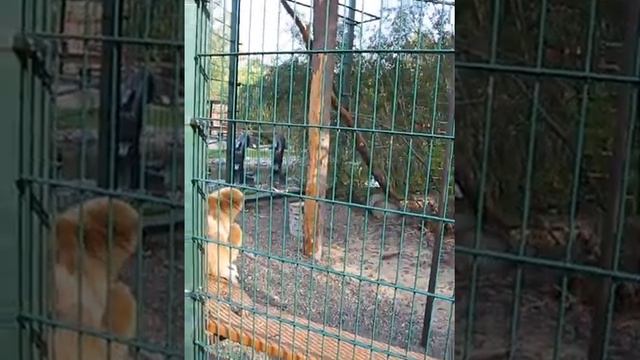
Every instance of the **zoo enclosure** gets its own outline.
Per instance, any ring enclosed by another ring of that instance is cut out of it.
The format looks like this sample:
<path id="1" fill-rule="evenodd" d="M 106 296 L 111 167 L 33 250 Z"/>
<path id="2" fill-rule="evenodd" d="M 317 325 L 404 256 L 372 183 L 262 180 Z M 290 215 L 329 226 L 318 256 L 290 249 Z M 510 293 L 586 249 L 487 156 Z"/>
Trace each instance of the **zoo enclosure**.
<path id="1" fill-rule="evenodd" d="M 148 2 L 117 0 L 22 0 L 21 27 L 14 38 L 13 48 L 21 63 L 19 132 L 18 136 L 19 178 L 17 182 L 20 199 L 17 210 L 19 214 L 19 243 L 17 256 L 19 260 L 19 359 L 44 358 L 51 340 L 50 333 L 57 328 L 77 331 L 81 336 L 96 335 L 110 341 L 124 342 L 137 354 L 161 354 L 169 358 L 182 357 L 182 333 L 175 323 L 182 298 L 173 292 L 183 285 L 176 261 L 178 235 L 176 218 L 182 214 L 180 153 L 182 146 L 180 93 L 182 69 L 182 3 L 172 0 Z M 54 318 L 51 307 L 51 246 L 54 220 L 61 211 L 86 199 L 102 196 L 119 198 L 133 205 L 142 216 L 137 250 L 121 275 L 136 297 L 136 337 L 125 341 L 105 332 L 97 332 Z M 159 284 L 149 279 L 163 279 Z"/>
<path id="2" fill-rule="evenodd" d="M 385 307 L 404 302 L 408 307 L 406 340 L 390 339 L 381 334 L 400 325 L 393 312 L 389 314 L 390 324 L 379 325 L 378 305 L 372 305 L 371 324 L 361 325 L 360 313 L 345 328 L 361 331 L 407 350 L 412 349 L 442 357 L 453 355 L 446 351 L 452 337 L 453 293 L 441 292 L 446 283 L 453 287 L 452 279 L 441 281 L 443 254 L 446 258 L 445 226 L 427 225 L 453 223 L 448 197 L 453 191 L 450 168 L 454 135 L 451 84 L 452 62 L 446 60 L 453 47 L 452 34 L 444 30 L 452 3 L 411 2 L 404 10 L 399 3 L 388 14 L 405 12 L 394 21 L 366 11 L 353 1 L 340 3 L 339 50 L 306 50 L 298 27 L 294 27 L 289 45 L 279 43 L 281 29 L 265 28 L 268 20 L 276 24 L 294 23 L 283 5 L 287 3 L 297 17 L 312 12 L 310 3 L 295 1 L 250 3 L 241 9 L 241 1 L 186 1 L 186 66 L 185 161 L 187 174 L 185 204 L 187 210 L 185 243 L 187 358 L 202 358 L 206 352 L 224 353 L 219 343 L 212 347 L 205 331 L 207 299 L 225 304 L 230 301 L 202 290 L 207 288 L 203 258 L 207 241 L 231 246 L 205 237 L 205 196 L 213 189 L 231 185 L 245 192 L 247 210 L 238 221 L 246 234 L 237 267 L 254 282 L 245 284 L 255 303 L 262 301 L 258 297 L 286 291 L 283 284 L 262 290 L 258 276 L 265 268 L 268 275 L 296 284 L 289 290 L 306 295 L 289 299 L 294 305 L 286 311 L 328 326 L 337 326 L 336 319 L 326 320 L 329 294 L 310 285 L 303 289 L 298 277 L 288 278 L 286 267 L 309 273 L 310 284 L 316 276 L 342 284 L 334 290 L 342 295 L 334 310 L 345 317 L 345 283 L 353 281 L 355 290 L 368 287 L 385 289 L 390 294 Z M 331 109 L 331 123 L 311 126 L 307 117 L 309 100 L 310 57 L 326 52 L 339 59 L 333 89 L 344 110 Z M 328 238 L 324 240 L 329 249 L 320 265 L 301 256 L 296 244 L 302 233 L 295 231 L 296 203 L 317 199 L 327 208 Z M 330 134 L 329 187 L 326 198 L 306 195 L 308 130 L 315 128 Z M 349 236 L 367 236 L 367 230 L 379 233 L 368 240 L 378 246 L 371 265 L 350 257 L 349 251 L 366 258 L 365 246 L 350 250 Z M 281 175 L 273 170 L 273 144 L 280 134 L 287 143 Z M 250 313 L 266 317 L 270 321 L 284 321 L 264 300 L 258 308 L 243 306 Z M 306 314 L 301 303 L 315 296 L 325 297 L 318 314 Z M 252 27 L 261 27 L 262 44 L 254 34 L 240 38 L 242 25 L 249 34 Z M 357 145 L 362 138 L 366 144 L 370 167 Z M 332 231 L 343 218 L 348 232 L 342 234 Z M 413 266 L 408 275 L 399 274 L 405 260 Z M 434 340 L 432 323 L 438 318 L 439 340 Z M 266 49 L 264 37 L 276 37 L 274 47 Z M 237 165 L 249 167 L 237 178 L 233 167 Z M 211 137 L 218 129 L 224 129 L 226 140 Z M 340 266 L 326 266 L 327 257 L 336 257 Z M 355 312 L 367 306 L 359 294 Z M 418 235 L 409 240 L 404 234 L 419 228 Z M 425 350 L 419 346 L 424 325 Z M 396 208 L 384 203 L 394 204 L 393 193 L 399 194 Z M 401 33 L 415 24 L 413 35 Z M 252 141 L 240 142 L 244 134 L 249 134 Z M 382 354 L 394 352 L 369 346 Z M 303 324 L 293 322 L 302 331 L 309 331 Z M 375 288 L 370 296 L 382 296 Z M 369 34 L 361 28 L 370 24 Z M 378 178 L 388 180 L 381 187 Z M 397 250 L 387 253 L 387 246 Z M 351 115 L 351 126 L 345 116 Z"/>

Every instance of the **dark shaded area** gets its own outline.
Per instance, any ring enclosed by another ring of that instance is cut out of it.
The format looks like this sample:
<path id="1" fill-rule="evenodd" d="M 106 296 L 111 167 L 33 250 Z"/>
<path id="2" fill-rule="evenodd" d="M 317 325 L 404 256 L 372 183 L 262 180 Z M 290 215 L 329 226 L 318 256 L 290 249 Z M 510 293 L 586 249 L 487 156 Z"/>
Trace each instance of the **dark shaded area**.
<path id="1" fill-rule="evenodd" d="M 145 69 L 140 69 L 133 73 L 125 83 L 123 88 L 120 109 L 120 120 L 118 136 L 118 158 L 119 164 L 123 167 L 119 170 L 123 173 L 129 173 L 130 177 L 126 183 L 128 187 L 134 189 L 140 187 L 140 160 L 141 155 L 140 140 L 143 128 L 143 113 L 145 105 L 149 104 L 154 100 L 155 92 L 154 76 Z"/>
<path id="2" fill-rule="evenodd" d="M 638 155 L 640 151 L 637 126 L 638 83 L 637 44 L 639 11 L 635 2 L 621 0 L 608 2 L 566 0 L 562 1 L 518 3 L 495 1 L 458 6 L 456 17 L 456 160 L 455 179 L 461 193 L 456 197 L 456 299 L 456 359 L 492 358 L 627 359 L 639 357 L 636 344 L 640 338 L 640 237 L 638 231 L 639 208 Z"/>
<path id="3" fill-rule="evenodd" d="M 284 181 L 282 169 L 283 160 L 284 156 L 284 153 L 287 148 L 286 139 L 282 134 L 276 134 L 273 144 L 273 175 L 275 179 L 276 177 L 280 181 Z"/>
<path id="4" fill-rule="evenodd" d="M 233 178 L 235 183 L 241 184 L 245 182 L 245 169 L 244 171 L 245 163 L 246 149 L 250 146 L 251 142 L 251 137 L 249 133 L 243 132 L 237 139 L 233 151 L 234 158 L 233 165 Z"/>

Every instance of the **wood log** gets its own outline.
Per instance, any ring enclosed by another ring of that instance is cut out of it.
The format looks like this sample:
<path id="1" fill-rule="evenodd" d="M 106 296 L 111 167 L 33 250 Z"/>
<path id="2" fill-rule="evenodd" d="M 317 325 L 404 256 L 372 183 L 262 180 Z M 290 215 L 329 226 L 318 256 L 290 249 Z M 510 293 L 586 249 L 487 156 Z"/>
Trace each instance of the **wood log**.
<path id="1" fill-rule="evenodd" d="M 330 130 L 319 126 L 329 126 L 332 118 L 330 113 L 333 77 L 333 69 L 335 65 L 335 57 L 325 53 L 317 53 L 312 55 L 312 70 L 310 90 L 310 98 L 308 114 L 309 124 L 308 132 L 309 140 L 309 160 L 307 170 L 306 195 L 313 199 L 305 199 L 304 214 L 304 254 L 319 261 L 322 255 L 322 242 L 324 234 L 324 226 L 323 205 L 317 199 L 326 197 L 330 139 Z M 337 34 L 338 4 L 337 0 L 314 0 L 313 29 L 317 39 L 312 46 L 313 50 L 335 49 L 337 42 Z"/>

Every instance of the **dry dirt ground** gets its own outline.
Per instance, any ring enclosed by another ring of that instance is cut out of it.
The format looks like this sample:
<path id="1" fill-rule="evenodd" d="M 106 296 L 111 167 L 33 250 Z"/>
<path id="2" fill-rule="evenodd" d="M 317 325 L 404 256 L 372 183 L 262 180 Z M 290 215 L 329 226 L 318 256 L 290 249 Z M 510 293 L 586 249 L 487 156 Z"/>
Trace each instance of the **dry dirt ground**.
<path id="1" fill-rule="evenodd" d="M 184 319 L 183 315 L 184 305 L 184 245 L 181 232 L 177 232 L 172 240 L 168 233 L 164 233 L 145 236 L 143 242 L 142 251 L 135 255 L 130 259 L 123 272 L 122 279 L 130 285 L 138 303 L 138 314 L 139 330 L 137 340 L 158 349 L 158 351 L 141 351 L 141 359 L 183 359 L 184 343 Z M 181 357 L 163 357 L 165 353 L 178 354 Z M 173 253 L 173 262 L 169 259 Z"/>
<path id="2" fill-rule="evenodd" d="M 513 313 L 514 283 L 514 271 L 503 271 L 500 275 L 494 272 L 488 273 L 480 270 L 473 318 L 474 324 L 471 338 L 467 337 L 469 311 L 469 288 L 468 274 L 457 278 L 456 285 L 457 312 L 456 317 L 456 358 L 462 358 L 462 349 L 465 341 L 469 341 L 473 348 L 471 359 L 506 359 L 511 331 L 510 327 Z M 560 297 L 555 285 L 560 283 L 551 280 L 542 285 L 525 285 L 522 292 L 519 310 L 519 318 L 516 342 L 516 354 L 513 359 L 533 360 L 553 358 L 553 351 L 557 333 L 560 302 Z M 570 304 L 565 314 L 565 324 L 562 334 L 558 359 L 567 360 L 587 359 L 592 322 L 591 318 L 592 310 L 582 303 L 572 302 L 570 298 Z M 640 358 L 640 309 L 619 311 L 614 315 L 612 323 L 608 359 L 630 360 Z M 539 277 L 540 269 L 524 268 L 525 281 L 532 276 Z"/>
<path id="3" fill-rule="evenodd" d="M 363 210 L 339 206 L 328 207 L 327 212 L 323 257 L 318 269 L 311 269 L 309 259 L 301 255 L 302 242 L 290 234 L 285 214 L 285 199 L 258 201 L 248 200 L 245 205 L 246 209 L 237 221 L 242 227 L 245 234 L 243 247 L 247 248 L 236 262 L 241 273 L 243 288 L 259 305 L 258 311 L 268 311 L 275 316 L 280 311 L 334 327 L 406 349 L 424 353 L 419 344 L 423 323 L 426 297 L 406 290 L 396 290 L 393 284 L 406 288 L 427 289 L 434 238 L 414 219 L 395 219 L 384 222 L 365 215 Z M 443 359 L 447 340 L 449 324 L 453 325 L 452 304 L 446 301 L 436 300 L 428 355 Z M 436 293 L 452 297 L 454 284 L 453 265 L 453 238 L 446 240 L 441 258 Z M 229 346 L 229 352 L 220 358 L 237 359 L 253 358 L 250 353 L 240 351 L 234 346 Z M 285 259 L 281 261 L 268 255 Z"/>

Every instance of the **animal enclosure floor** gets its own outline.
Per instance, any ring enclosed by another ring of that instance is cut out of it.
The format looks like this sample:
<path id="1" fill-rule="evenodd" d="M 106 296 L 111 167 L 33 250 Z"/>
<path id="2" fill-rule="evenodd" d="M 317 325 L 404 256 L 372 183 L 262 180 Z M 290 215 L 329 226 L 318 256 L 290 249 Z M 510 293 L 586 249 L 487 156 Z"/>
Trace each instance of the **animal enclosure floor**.
<path id="1" fill-rule="evenodd" d="M 134 254 L 123 270 L 122 279 L 130 286 L 139 306 L 138 320 L 139 326 L 138 341 L 152 345 L 157 348 L 164 348 L 174 353 L 184 353 L 184 274 L 183 259 L 184 247 L 182 242 L 174 241 L 173 257 L 174 261 L 170 262 L 170 251 L 169 242 L 171 238 L 168 234 L 157 234 L 144 237 L 141 256 Z M 162 353 L 152 353 L 143 350 L 141 359 L 165 359 Z M 173 293 L 170 294 L 169 284 L 172 284 Z"/>
<path id="2" fill-rule="evenodd" d="M 512 317 L 514 280 L 513 276 L 497 275 L 495 273 L 480 277 L 476 300 L 472 341 L 473 348 L 471 359 L 506 359 L 509 347 L 510 327 Z M 553 358 L 553 349 L 558 325 L 556 320 L 559 314 L 560 300 L 552 284 L 542 287 L 523 287 L 517 338 L 517 353 L 513 359 L 532 360 Z M 574 304 L 566 312 L 564 330 L 562 334 L 561 350 L 558 358 L 562 360 L 572 360 L 587 359 L 591 326 L 591 309 L 579 304 Z M 640 310 L 615 313 L 612 323 L 608 359 L 614 360 L 633 359 L 640 359 L 640 348 L 636 345 L 640 344 Z M 468 323 L 467 319 L 469 286 L 467 282 L 458 281 L 456 288 L 458 303 L 458 316 L 456 316 L 456 328 L 458 335 L 456 339 L 456 358 L 462 358 L 462 345 L 465 340 Z"/>
<path id="3" fill-rule="evenodd" d="M 401 219 L 389 220 L 385 223 L 370 216 L 365 220 L 365 211 L 339 206 L 328 207 L 326 222 L 325 239 L 322 263 L 310 266 L 310 260 L 301 254 L 302 243 L 289 234 L 289 228 L 284 215 L 284 199 L 259 202 L 247 201 L 245 210 L 237 220 L 245 234 L 242 246 L 247 249 L 236 262 L 241 274 L 242 286 L 258 305 L 258 311 L 277 316 L 280 311 L 379 341 L 417 352 L 425 352 L 418 344 L 422 330 L 426 297 L 407 290 L 395 290 L 390 283 L 410 289 L 415 287 L 426 290 L 428 281 L 434 238 L 416 221 L 407 220 L 403 228 Z M 453 324 L 451 303 L 436 299 L 429 354 L 443 359 L 449 322 Z M 448 239 L 443 246 L 436 293 L 452 297 L 454 284 L 453 265 L 453 239 Z M 281 261 L 270 256 L 286 259 Z M 235 359 L 244 357 L 228 357 Z"/>

